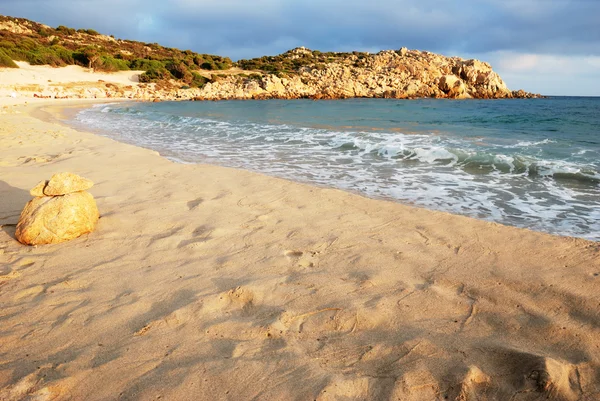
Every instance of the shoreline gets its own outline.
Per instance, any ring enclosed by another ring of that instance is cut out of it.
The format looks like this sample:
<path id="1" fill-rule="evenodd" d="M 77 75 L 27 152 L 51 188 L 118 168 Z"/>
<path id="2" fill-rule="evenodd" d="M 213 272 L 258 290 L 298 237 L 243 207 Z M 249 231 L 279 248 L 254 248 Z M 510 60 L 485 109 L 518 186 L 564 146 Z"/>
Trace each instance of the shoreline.
<path id="1" fill-rule="evenodd" d="M 238 169 L 201 164 L 174 164 L 154 151 L 39 120 L 29 114 L 32 105 L 0 114 L 1 179 L 0 184 L 0 258 L 8 266 L 0 268 L 4 355 L 0 356 L 0 398 L 15 399 L 28 395 L 44 399 L 166 398 L 229 399 L 400 399 L 507 399 L 516 394 L 545 395 L 567 400 L 600 398 L 600 334 L 597 293 L 600 288 L 600 243 L 577 238 L 561 237 L 366 197 L 345 191 L 311 186 Z M 14 226 L 34 184 L 58 171 L 70 171 L 92 180 L 101 218 L 96 231 L 67 243 L 35 247 L 22 246 L 14 240 Z"/>
<path id="2" fill-rule="evenodd" d="M 221 153 L 218 138 L 212 136 L 212 132 L 221 132 L 210 129 L 203 131 L 203 140 L 187 140 L 193 136 L 178 136 L 178 129 L 184 128 L 185 124 L 171 131 L 170 123 L 160 131 L 165 133 L 157 136 L 153 129 L 148 129 L 148 135 L 139 135 L 124 126 L 117 127 L 115 133 L 106 130 L 103 125 L 106 117 L 107 121 L 114 122 L 110 114 L 99 113 L 100 109 L 96 108 L 86 113 L 89 118 L 88 127 L 80 122 L 74 122 L 72 126 L 81 130 L 93 130 L 94 133 L 136 146 L 157 151 L 164 157 L 172 161 L 185 164 L 206 164 L 243 169 L 321 188 L 335 188 L 368 198 L 393 202 L 405 205 L 425 208 L 429 210 L 437 210 L 520 228 L 546 233 L 563 237 L 574 237 L 587 239 L 593 241 L 599 241 L 596 228 L 600 229 L 593 218 L 593 206 L 586 216 L 585 211 L 588 204 L 580 205 L 584 211 L 577 211 L 574 207 L 566 208 L 562 217 L 548 213 L 544 221 L 538 217 L 544 214 L 543 210 L 538 210 L 539 214 L 532 212 L 537 205 L 525 202 L 525 207 L 512 209 L 512 202 L 507 202 L 498 193 L 486 192 L 487 188 L 482 180 L 476 180 L 476 185 L 462 191 L 466 194 L 465 200 L 458 196 L 448 203 L 440 196 L 432 198 L 420 197 L 418 193 L 411 193 L 407 186 L 398 185 L 399 189 L 386 186 L 384 182 L 381 187 L 369 186 L 368 178 L 378 178 L 373 176 L 360 180 L 337 180 L 329 170 L 324 165 L 322 160 L 318 160 L 329 178 L 330 179 L 316 178 L 311 174 L 302 172 L 298 174 L 293 163 L 288 164 L 289 159 L 285 159 L 285 167 L 271 168 L 267 165 L 268 160 L 254 161 L 252 154 L 247 154 L 243 157 L 232 156 L 222 160 L 217 155 Z M 565 166 L 552 159 L 547 160 L 542 158 L 538 160 L 533 153 L 526 153 L 522 162 L 520 153 L 516 155 L 510 153 L 513 149 L 488 150 L 494 154 L 500 152 L 498 157 L 507 158 L 505 163 L 501 162 L 498 168 L 505 173 L 510 169 L 510 174 L 504 174 L 501 181 L 509 187 L 509 194 L 513 196 L 515 203 L 529 196 L 518 188 L 527 186 L 529 182 L 517 181 L 521 176 L 532 176 L 536 186 L 535 190 L 546 191 L 543 196 L 547 196 L 548 205 L 559 205 L 570 201 L 551 192 L 539 178 L 547 176 L 552 182 L 567 186 L 562 180 L 575 179 L 588 183 L 586 175 L 574 173 L 572 177 L 565 178 L 564 176 L 577 168 L 585 168 L 584 162 L 565 162 Z M 424 132 L 411 131 L 404 126 L 390 128 L 386 127 L 371 128 L 364 126 L 347 126 L 339 127 L 312 123 L 305 126 L 311 128 L 353 133 L 362 130 L 372 132 L 378 131 L 389 132 L 398 132 L 408 137 L 413 134 L 425 134 L 429 137 L 435 138 L 439 135 L 443 136 L 444 132 L 431 130 Z M 473 150 L 468 146 L 452 144 L 436 145 L 430 146 L 442 146 L 450 159 L 444 162 L 452 164 L 456 163 L 460 169 L 466 169 L 463 164 L 469 164 L 472 155 L 467 157 L 470 151 L 476 152 L 475 158 L 487 157 L 483 150 Z M 398 177 L 404 177 L 401 181 L 414 183 L 413 187 L 423 184 L 424 192 L 431 191 L 428 181 L 424 182 L 417 176 L 398 168 Z M 124 105 L 147 112 L 164 112 L 163 106 L 150 104 L 145 104 L 139 102 Z M 191 104 L 178 106 L 174 103 L 164 105 L 168 111 L 174 115 L 180 115 L 175 110 L 185 110 L 186 115 L 195 112 L 196 107 Z M 556 140 L 549 137 L 534 143 L 521 138 L 517 144 L 527 146 L 556 142 Z M 380 145 L 376 139 L 368 145 L 371 152 L 382 152 L 386 154 L 388 145 Z M 407 144 L 403 141 L 401 146 L 406 146 L 408 150 L 403 150 L 405 157 L 408 152 L 414 152 L 414 149 L 424 145 L 427 150 L 428 143 Z M 368 146 L 356 142 L 354 138 L 343 136 L 347 142 L 358 148 L 359 155 L 364 150 L 361 146 Z M 235 147 L 230 144 L 225 140 L 223 144 L 224 153 L 237 152 Z M 488 198 L 478 200 L 467 195 L 481 190 Z M 215 110 L 226 113 L 233 107 L 233 112 L 239 108 L 231 103 Z M 479 207 L 473 203 L 477 201 L 494 203 L 487 208 Z M 425 159 L 426 163 L 435 164 L 430 160 L 414 153 L 407 158 Z M 281 103 L 276 101 L 275 105 L 283 105 L 298 106 L 295 102 L 286 101 Z M 179 141 L 188 144 L 185 149 L 175 145 Z M 299 120 L 292 123 L 293 126 L 305 127 Z M 262 145 L 249 141 L 247 146 L 259 146 L 259 151 Z M 207 153 L 203 147 L 208 143 L 213 143 L 205 149 L 215 148 Z M 455 183 L 442 182 L 441 188 L 446 189 L 444 184 L 455 185 Z M 205 110 L 203 106 L 214 107 L 209 105 L 199 105 L 198 110 Z M 538 166 L 545 166 L 546 161 L 550 167 L 545 170 Z M 236 133 L 239 127 L 233 126 L 231 131 Z M 194 125 L 190 129 L 197 130 L 202 128 Z M 112 108 L 124 110 L 119 104 Z M 446 127 L 447 132 L 456 134 L 453 130 Z M 248 105 L 250 111 L 257 105 Z M 453 150 L 453 145 L 461 149 L 458 151 Z M 506 183 L 508 177 L 513 177 L 511 182 Z M 461 178 L 455 179 L 460 184 Z M 361 105 L 358 101 L 353 105 Z M 455 157 L 456 161 L 452 161 L 451 157 Z M 392 154 L 397 150 L 392 148 Z M 490 162 L 497 163 L 498 159 Z M 525 165 L 524 170 L 518 171 Z M 478 167 L 484 169 L 489 166 Z M 533 209 L 528 210 L 527 205 Z M 136 131 L 141 134 L 141 129 Z M 407 189 L 408 195 L 403 190 Z M 243 155 L 243 149 L 239 149 Z M 468 180 L 470 176 L 463 178 Z M 474 169 L 470 166 L 469 171 Z M 547 151 L 552 152 L 553 148 Z"/>

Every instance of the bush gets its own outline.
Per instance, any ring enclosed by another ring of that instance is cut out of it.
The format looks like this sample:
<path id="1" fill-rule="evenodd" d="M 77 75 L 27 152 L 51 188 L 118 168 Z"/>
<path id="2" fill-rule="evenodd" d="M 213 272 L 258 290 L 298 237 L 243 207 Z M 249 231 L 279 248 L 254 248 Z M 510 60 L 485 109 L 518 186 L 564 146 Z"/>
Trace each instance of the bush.
<path id="1" fill-rule="evenodd" d="M 130 69 L 134 70 L 138 70 L 147 71 L 151 69 L 158 70 L 165 67 L 164 63 L 160 61 L 156 60 L 142 59 L 134 59 L 130 64 Z"/>
<path id="2" fill-rule="evenodd" d="M 192 72 L 192 80 L 190 84 L 190 86 L 200 88 L 202 88 L 208 81 L 209 83 L 209 79 L 203 76 L 196 72 Z"/>
<path id="3" fill-rule="evenodd" d="M 33 50 L 37 48 L 38 47 L 37 43 L 34 40 L 26 38 L 19 42 L 19 48 L 25 50 Z"/>
<path id="4" fill-rule="evenodd" d="M 17 64 L 12 60 L 12 58 L 7 55 L 1 50 L 0 51 L 0 67 L 13 68 L 19 68 Z"/>
<path id="5" fill-rule="evenodd" d="M 71 35 L 75 34 L 76 30 L 73 28 L 69 28 L 61 25 L 57 27 L 56 30 L 57 31 L 63 34 L 67 35 Z"/>
<path id="6" fill-rule="evenodd" d="M 180 61 L 172 61 L 165 64 L 166 69 L 177 79 L 181 80 L 189 84 L 192 80 L 192 75 L 185 64 Z"/>
<path id="7" fill-rule="evenodd" d="M 79 51 L 71 53 L 74 60 L 74 64 L 87 67 L 88 63 L 88 60 L 84 53 L 80 51 Z"/>
<path id="8" fill-rule="evenodd" d="M 148 83 L 153 82 L 170 79 L 171 75 L 167 69 L 163 67 L 158 68 L 152 68 L 148 70 L 144 73 L 139 76 L 139 82 L 144 83 Z"/>
<path id="9" fill-rule="evenodd" d="M 95 36 L 100 34 L 98 32 L 92 29 L 80 29 L 76 31 L 80 33 L 84 33 Z"/>
<path id="10" fill-rule="evenodd" d="M 28 62 L 32 65 L 49 65 L 53 67 L 65 66 L 65 62 L 61 58 L 61 57 L 54 52 L 51 48 L 38 48 L 32 51 L 31 51 L 26 54 Z"/>
<path id="11" fill-rule="evenodd" d="M 200 66 L 201 69 L 208 70 L 213 70 L 217 69 L 216 65 L 212 61 L 210 62 L 206 61 L 208 62 L 203 62 Z"/>
<path id="12" fill-rule="evenodd" d="M 96 69 L 109 72 L 124 71 L 129 70 L 129 63 L 126 61 L 121 59 L 117 59 L 110 56 L 103 56 L 96 62 Z"/>
<path id="13" fill-rule="evenodd" d="M 5 40 L 1 40 L 3 41 L 0 41 L 0 48 L 11 49 L 15 48 L 15 43 L 10 41 Z"/>
<path id="14" fill-rule="evenodd" d="M 51 32 L 46 29 L 42 27 L 38 30 L 38 34 L 42 37 L 47 37 L 51 35 Z"/>
<path id="15" fill-rule="evenodd" d="M 205 62 L 204 57 L 203 59 L 200 55 L 196 55 L 193 57 L 193 61 L 195 65 L 200 66 Z"/>
<path id="16" fill-rule="evenodd" d="M 58 45 L 55 45 L 50 48 L 56 55 L 59 58 L 67 65 L 71 65 L 75 64 L 75 60 L 73 56 L 73 52 L 63 47 Z"/>

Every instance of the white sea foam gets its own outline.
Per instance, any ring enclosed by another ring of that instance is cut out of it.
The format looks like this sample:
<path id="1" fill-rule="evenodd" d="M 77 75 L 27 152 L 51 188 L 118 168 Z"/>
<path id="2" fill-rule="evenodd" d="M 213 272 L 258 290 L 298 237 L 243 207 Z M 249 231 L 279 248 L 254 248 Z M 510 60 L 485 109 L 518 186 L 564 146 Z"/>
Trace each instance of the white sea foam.
<path id="1" fill-rule="evenodd" d="M 514 145 L 508 145 L 507 147 L 515 148 L 524 147 L 528 147 L 537 146 L 556 143 L 557 142 L 548 138 L 541 141 L 521 141 L 519 142 Z"/>

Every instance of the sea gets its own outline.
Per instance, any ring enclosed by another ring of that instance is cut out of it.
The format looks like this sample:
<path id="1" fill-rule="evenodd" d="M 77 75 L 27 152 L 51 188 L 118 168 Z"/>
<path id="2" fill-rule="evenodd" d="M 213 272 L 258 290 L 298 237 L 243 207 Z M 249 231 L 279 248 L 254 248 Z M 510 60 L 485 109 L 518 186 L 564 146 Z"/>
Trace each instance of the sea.
<path id="1" fill-rule="evenodd" d="M 138 102 L 99 105 L 80 111 L 70 124 L 124 142 L 155 150 L 165 157 L 181 163 L 207 163 L 250 170 L 295 181 L 354 192 L 370 198 L 383 199 L 559 235 L 600 241 L 600 97 L 552 97 L 540 99 L 468 100 L 421 99 L 417 100 L 359 99 L 318 101 L 306 100 L 223 101 L 142 103 Z"/>

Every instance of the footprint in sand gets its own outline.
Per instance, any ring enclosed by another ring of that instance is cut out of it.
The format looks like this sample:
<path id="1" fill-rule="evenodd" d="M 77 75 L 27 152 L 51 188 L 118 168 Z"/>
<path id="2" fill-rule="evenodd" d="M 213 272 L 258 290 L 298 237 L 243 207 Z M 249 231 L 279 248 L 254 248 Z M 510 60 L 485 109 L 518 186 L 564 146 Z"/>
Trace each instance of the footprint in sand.
<path id="1" fill-rule="evenodd" d="M 188 202 L 187 203 L 188 210 L 193 210 L 198 207 L 198 206 L 204 202 L 204 198 L 200 197 L 196 199 Z"/>
<path id="2" fill-rule="evenodd" d="M 257 310 L 257 298 L 255 293 L 250 289 L 239 286 L 221 293 L 215 297 L 206 301 L 205 306 L 206 310 L 219 310 L 228 313 L 241 313 L 242 316 L 248 316 L 254 314 Z"/>
<path id="3" fill-rule="evenodd" d="M 286 250 L 283 254 L 292 262 L 297 266 L 307 268 L 318 267 L 319 260 L 318 256 L 319 252 L 305 252 L 297 250 Z"/>
<path id="4" fill-rule="evenodd" d="M 489 361 L 495 363 L 495 372 L 502 371 L 508 374 L 497 375 L 490 375 L 489 388 L 494 389 L 498 399 L 524 400 L 545 399 L 568 401 L 580 400 L 582 395 L 581 373 L 576 365 L 548 357 L 506 349 L 500 349 L 490 355 Z M 537 396 L 528 398 L 526 394 L 537 394 Z M 476 381 L 475 376 L 470 382 Z M 477 396 L 482 395 L 481 390 Z"/>
<path id="5" fill-rule="evenodd" d="M 72 378 L 66 378 L 57 380 L 50 383 L 47 382 L 48 378 L 47 375 L 53 373 L 53 366 L 49 364 L 38 367 L 37 371 L 22 378 L 19 381 L 12 385 L 0 390 L 0 400 L 25 400 L 46 401 L 62 399 L 71 399 L 70 392 L 75 380 Z"/>
<path id="6" fill-rule="evenodd" d="M 192 237 L 191 239 L 181 241 L 177 247 L 177 248 L 181 248 L 190 246 L 191 247 L 195 247 L 204 243 L 212 239 L 212 234 L 214 230 L 214 226 L 206 225 L 199 226 L 191 233 Z"/>
<path id="7" fill-rule="evenodd" d="M 318 401 L 356 400 L 365 400 L 369 398 L 369 379 L 364 377 L 360 378 L 352 378 L 348 379 L 342 378 L 337 378 L 333 380 L 324 388 L 316 399 Z"/>
<path id="8" fill-rule="evenodd" d="M 17 278 L 21 276 L 21 273 L 17 271 L 13 270 L 12 270 L 7 266 L 3 266 L 5 267 L 0 267 L 0 286 L 4 283 Z"/>
<path id="9" fill-rule="evenodd" d="M 16 294 L 15 298 L 16 300 L 20 300 L 26 298 L 31 298 L 37 296 L 45 292 L 45 287 L 41 285 L 36 285 L 38 286 L 33 286 L 21 291 Z"/>

